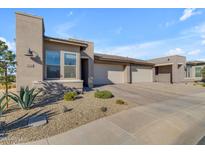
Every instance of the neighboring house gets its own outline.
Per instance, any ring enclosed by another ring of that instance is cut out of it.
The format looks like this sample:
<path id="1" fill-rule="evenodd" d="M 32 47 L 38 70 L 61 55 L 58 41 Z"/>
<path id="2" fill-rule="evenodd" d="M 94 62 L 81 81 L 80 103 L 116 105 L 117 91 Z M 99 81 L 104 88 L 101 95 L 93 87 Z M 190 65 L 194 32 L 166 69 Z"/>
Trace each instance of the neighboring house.
<path id="1" fill-rule="evenodd" d="M 146 61 L 123 57 L 99 54 L 94 54 L 94 44 L 91 42 L 72 39 L 68 39 L 68 40 L 50 37 L 44 35 L 45 30 L 44 25 L 43 18 L 18 12 L 16 14 L 16 47 L 17 69 L 17 77 L 16 79 L 18 91 L 21 86 L 41 86 L 46 83 L 53 83 L 73 88 L 82 89 L 83 86 L 92 87 L 96 85 L 119 83 L 149 82 L 153 82 L 153 76 L 152 69 L 155 64 Z"/>
<path id="2" fill-rule="evenodd" d="M 205 62 L 203 61 L 189 61 L 185 64 L 187 65 L 186 70 L 186 80 L 189 81 L 189 80 L 192 81 L 198 81 L 202 80 L 202 75 L 201 71 L 204 66 L 205 68 Z"/>
<path id="3" fill-rule="evenodd" d="M 154 72 L 154 81 L 157 82 L 162 82 L 175 83 L 184 82 L 184 81 L 186 74 L 185 70 L 186 68 L 186 57 L 178 55 L 173 55 L 175 56 L 170 56 L 158 58 L 150 60 L 148 61 L 154 63 L 155 63 L 154 69 L 153 74 Z"/>

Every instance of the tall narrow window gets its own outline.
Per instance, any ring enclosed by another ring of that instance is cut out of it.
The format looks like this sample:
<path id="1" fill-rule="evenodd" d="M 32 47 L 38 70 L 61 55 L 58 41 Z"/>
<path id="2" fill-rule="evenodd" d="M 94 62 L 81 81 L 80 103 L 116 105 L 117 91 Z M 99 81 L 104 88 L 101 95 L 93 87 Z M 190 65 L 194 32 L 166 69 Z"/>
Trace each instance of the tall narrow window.
<path id="1" fill-rule="evenodd" d="M 202 76 L 201 71 L 201 67 L 195 67 L 195 77 L 201 77 Z"/>
<path id="2" fill-rule="evenodd" d="M 60 78 L 60 52 L 58 51 L 46 51 L 46 77 L 49 79 L 56 79 Z"/>
<path id="3" fill-rule="evenodd" d="M 191 66 L 187 66 L 186 69 L 186 77 L 190 78 L 191 76 Z"/>
<path id="4" fill-rule="evenodd" d="M 76 78 L 76 54 L 68 53 L 64 53 L 64 78 Z"/>

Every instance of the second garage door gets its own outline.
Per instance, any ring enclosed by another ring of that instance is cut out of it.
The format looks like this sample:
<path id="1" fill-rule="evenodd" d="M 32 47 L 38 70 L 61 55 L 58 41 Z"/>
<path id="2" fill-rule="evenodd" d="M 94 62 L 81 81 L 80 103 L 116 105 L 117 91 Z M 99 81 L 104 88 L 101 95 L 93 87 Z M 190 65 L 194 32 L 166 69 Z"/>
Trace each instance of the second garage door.
<path id="1" fill-rule="evenodd" d="M 143 82 L 152 82 L 153 80 L 153 72 L 152 67 L 146 66 L 132 66 L 131 69 L 132 67 L 131 72 L 131 77 L 132 83 Z"/>
<path id="2" fill-rule="evenodd" d="M 168 65 L 166 66 L 158 66 L 155 68 L 156 76 L 155 74 L 156 78 L 155 76 L 157 82 L 159 82 L 172 83 L 172 65 Z"/>
<path id="3" fill-rule="evenodd" d="M 103 64 L 96 64 L 95 62 L 94 67 L 94 84 L 97 85 L 109 84 L 118 83 L 124 83 L 124 66 L 122 65 Z"/>

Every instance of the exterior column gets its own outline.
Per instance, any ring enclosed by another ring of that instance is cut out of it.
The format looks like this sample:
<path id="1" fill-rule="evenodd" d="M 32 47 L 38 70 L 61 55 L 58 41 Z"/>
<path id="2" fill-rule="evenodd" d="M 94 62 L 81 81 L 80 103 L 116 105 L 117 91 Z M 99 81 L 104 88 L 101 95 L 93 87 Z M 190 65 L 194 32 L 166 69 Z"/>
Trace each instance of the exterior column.
<path id="1" fill-rule="evenodd" d="M 17 91 L 19 90 L 21 86 L 24 87 L 28 86 L 32 88 L 34 80 L 35 81 L 42 81 L 43 79 L 43 35 L 44 33 L 43 18 L 16 12 L 16 52 L 17 68 L 16 79 L 17 87 Z M 33 56 L 26 56 L 25 53 L 28 53 L 29 49 L 33 52 Z"/>
<path id="2" fill-rule="evenodd" d="M 129 64 L 125 66 L 124 75 L 124 82 L 127 83 L 132 83 L 131 78 L 131 65 Z"/>
<path id="3" fill-rule="evenodd" d="M 76 71 L 76 78 L 77 80 L 81 80 L 81 61 L 80 52 L 77 52 L 76 57 L 76 68 L 77 66 Z"/>

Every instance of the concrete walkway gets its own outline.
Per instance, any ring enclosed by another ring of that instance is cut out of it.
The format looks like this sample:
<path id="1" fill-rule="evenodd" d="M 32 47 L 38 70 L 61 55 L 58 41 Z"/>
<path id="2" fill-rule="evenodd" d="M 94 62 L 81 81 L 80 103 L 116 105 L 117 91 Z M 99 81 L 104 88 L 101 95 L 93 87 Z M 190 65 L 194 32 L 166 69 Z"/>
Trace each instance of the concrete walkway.
<path id="1" fill-rule="evenodd" d="M 38 141 L 27 144 L 196 144 L 202 138 L 205 133 L 205 93 L 201 93 L 185 97 L 181 97 L 177 99 L 171 100 L 164 102 L 158 103 L 147 106 L 139 106 L 116 114 L 112 116 L 97 120 L 62 134 Z"/>

